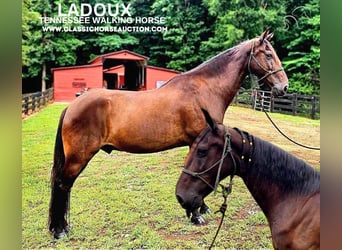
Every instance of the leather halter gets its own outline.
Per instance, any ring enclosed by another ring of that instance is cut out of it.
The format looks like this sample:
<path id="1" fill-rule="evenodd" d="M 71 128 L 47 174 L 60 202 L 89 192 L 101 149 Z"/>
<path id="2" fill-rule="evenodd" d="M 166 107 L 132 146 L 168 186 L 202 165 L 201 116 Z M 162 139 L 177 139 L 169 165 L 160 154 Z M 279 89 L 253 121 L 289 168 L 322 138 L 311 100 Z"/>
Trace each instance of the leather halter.
<path id="1" fill-rule="evenodd" d="M 233 157 L 231 145 L 231 136 L 225 127 L 225 136 L 224 150 L 223 150 L 221 158 L 217 161 L 209 168 L 201 172 L 194 172 L 190 170 L 183 168 L 182 172 L 190 175 L 193 177 L 198 178 L 208 185 L 208 186 L 216 192 L 219 184 L 220 175 L 223 163 L 225 159 L 229 154 L 233 162 L 234 167 L 234 171 L 230 178 L 231 179 L 230 181 L 232 182 L 232 179 L 235 174 L 236 170 L 236 165 L 235 158 Z M 206 180 L 200 175 L 202 175 L 210 171 L 216 167 L 218 165 L 218 169 L 215 184 L 214 186 L 212 185 Z"/>
<path id="2" fill-rule="evenodd" d="M 284 69 L 285 68 L 281 67 L 275 70 L 268 70 L 260 64 L 260 63 L 256 58 L 254 55 L 255 40 L 252 41 L 252 46 L 249 59 L 248 62 L 248 70 L 250 75 L 252 73 L 250 67 L 250 66 L 252 59 L 253 59 L 260 68 L 266 72 L 267 73 L 256 81 L 258 82 L 266 78 L 271 75 L 276 73 L 280 71 L 284 71 Z"/>

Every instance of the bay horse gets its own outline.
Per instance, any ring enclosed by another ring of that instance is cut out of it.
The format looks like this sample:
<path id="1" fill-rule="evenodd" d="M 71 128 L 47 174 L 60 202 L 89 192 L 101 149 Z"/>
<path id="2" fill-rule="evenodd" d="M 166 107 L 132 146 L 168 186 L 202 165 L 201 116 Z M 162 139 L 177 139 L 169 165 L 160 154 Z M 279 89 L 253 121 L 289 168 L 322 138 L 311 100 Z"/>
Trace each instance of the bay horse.
<path id="1" fill-rule="evenodd" d="M 114 150 L 124 151 L 132 153 L 150 153 L 169 149 L 180 146 L 190 146 L 201 130 L 205 129 L 206 123 L 200 108 L 206 108 L 217 121 L 222 121 L 226 110 L 237 92 L 244 77 L 248 74 L 252 73 L 258 76 L 259 80 L 268 84 L 275 95 L 282 95 L 288 90 L 288 78 L 275 51 L 270 42 L 273 34 L 267 30 L 258 37 L 244 42 L 223 52 L 193 69 L 169 80 L 165 85 L 158 89 L 147 91 L 137 92 L 117 90 L 93 89 L 76 98 L 61 114 L 56 136 L 54 152 L 54 160 L 51 176 L 51 196 L 49 212 L 49 230 L 53 233 L 55 238 L 61 238 L 67 234 L 69 227 L 66 219 L 68 212 L 70 191 L 76 179 L 84 169 L 95 154 L 100 150 L 110 153 Z M 208 208 L 203 206 L 203 212 Z"/>
<path id="2" fill-rule="evenodd" d="M 222 124 L 213 121 L 208 112 L 204 111 L 207 122 L 209 126 L 203 130 L 194 142 L 186 159 L 184 168 L 176 185 L 176 197 L 183 208 L 187 210 L 187 216 L 193 212 L 193 216 L 201 216 L 196 209 L 201 206 L 205 197 L 217 188 L 219 181 L 230 175 L 232 179 L 235 175 L 241 177 L 249 191 L 267 218 L 271 230 L 273 247 L 277 249 L 319 249 L 320 245 L 320 173 L 303 161 L 274 145 L 237 128 L 228 128 Z"/>

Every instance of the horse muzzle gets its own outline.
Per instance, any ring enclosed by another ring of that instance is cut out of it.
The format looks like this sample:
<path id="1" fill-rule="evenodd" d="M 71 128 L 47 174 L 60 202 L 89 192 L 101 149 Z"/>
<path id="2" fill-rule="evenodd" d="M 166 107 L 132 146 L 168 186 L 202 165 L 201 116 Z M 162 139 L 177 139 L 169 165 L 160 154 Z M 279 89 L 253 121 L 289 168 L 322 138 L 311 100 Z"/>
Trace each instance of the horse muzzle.
<path id="1" fill-rule="evenodd" d="M 202 197 L 198 195 L 185 197 L 180 194 L 176 194 L 176 197 L 178 201 L 183 208 L 188 211 L 192 210 L 197 209 L 202 206 L 203 202 L 203 198 Z"/>
<path id="2" fill-rule="evenodd" d="M 277 86 L 272 87 L 272 95 L 276 97 L 280 96 L 284 96 L 287 93 L 289 85 L 287 84 L 283 85 L 285 86 L 279 87 L 275 87 Z"/>

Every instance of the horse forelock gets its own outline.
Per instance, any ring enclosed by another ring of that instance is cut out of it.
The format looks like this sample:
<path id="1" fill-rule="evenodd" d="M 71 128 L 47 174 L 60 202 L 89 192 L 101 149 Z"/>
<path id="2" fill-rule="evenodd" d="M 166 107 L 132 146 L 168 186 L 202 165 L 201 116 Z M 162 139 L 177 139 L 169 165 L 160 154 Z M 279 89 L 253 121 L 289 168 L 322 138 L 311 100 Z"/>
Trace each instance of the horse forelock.
<path id="1" fill-rule="evenodd" d="M 268 183 L 275 183 L 284 194 L 299 194 L 303 195 L 315 193 L 320 190 L 320 173 L 302 160 L 298 158 L 278 147 L 268 142 L 255 137 L 254 144 L 254 151 L 252 159 L 253 164 L 249 167 L 248 174 Z"/>

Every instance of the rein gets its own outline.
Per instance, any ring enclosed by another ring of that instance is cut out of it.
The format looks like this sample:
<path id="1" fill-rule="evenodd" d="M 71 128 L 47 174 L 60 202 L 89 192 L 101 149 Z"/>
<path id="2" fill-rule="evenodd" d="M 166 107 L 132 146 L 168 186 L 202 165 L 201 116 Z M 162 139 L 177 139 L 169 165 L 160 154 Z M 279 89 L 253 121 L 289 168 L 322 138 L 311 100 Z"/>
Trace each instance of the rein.
<path id="1" fill-rule="evenodd" d="M 314 147 L 305 145 L 301 143 L 297 142 L 296 141 L 292 139 L 288 136 L 282 131 L 281 130 L 275 123 L 264 108 L 263 102 L 261 102 L 262 104 L 262 110 L 265 114 L 268 119 L 280 134 L 286 138 L 288 140 L 297 145 L 308 149 L 315 150 L 320 150 L 320 147 Z M 260 94 L 259 92 L 258 95 L 259 100 L 262 100 L 263 98 Z"/>
<path id="2" fill-rule="evenodd" d="M 270 75 L 274 74 L 285 69 L 281 68 L 274 70 L 268 70 L 263 67 L 258 61 L 254 55 L 255 40 L 253 40 L 249 59 L 248 62 L 248 69 L 250 76 L 251 80 L 253 79 L 251 76 L 252 72 L 251 71 L 250 66 L 252 59 L 255 61 L 258 66 L 266 72 L 266 74 L 262 77 L 256 80 L 258 82 L 266 78 Z M 262 110 L 265 114 L 269 120 L 279 133 L 285 137 L 287 139 L 293 143 L 297 145 L 308 149 L 315 150 L 320 150 L 320 148 L 318 147 L 313 147 L 302 144 L 297 142 L 289 137 L 283 132 L 280 129 L 271 118 L 264 108 L 263 102 L 261 102 L 262 104 Z M 262 100 L 263 98 L 258 92 L 258 96 L 259 100 Z"/>

